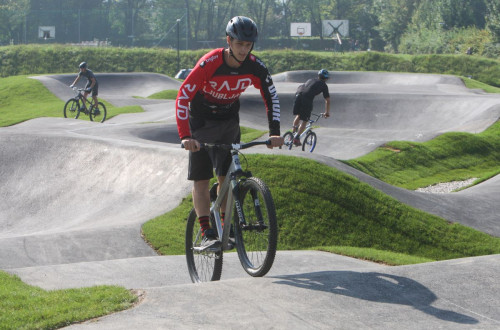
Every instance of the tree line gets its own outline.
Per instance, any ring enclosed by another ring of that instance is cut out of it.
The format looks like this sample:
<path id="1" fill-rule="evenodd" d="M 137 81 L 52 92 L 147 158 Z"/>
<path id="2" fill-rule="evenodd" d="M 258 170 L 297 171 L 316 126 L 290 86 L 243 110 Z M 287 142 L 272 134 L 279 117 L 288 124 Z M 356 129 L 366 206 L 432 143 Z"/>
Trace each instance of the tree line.
<path id="1" fill-rule="evenodd" d="M 349 42 L 358 41 L 361 49 L 369 49 L 399 53 L 443 53 L 464 52 L 464 47 L 474 49 L 475 53 L 487 53 L 495 57 L 500 39 L 500 0 L 182 0 L 0 0 L 0 44 L 47 43 L 80 43 L 84 41 L 100 40 L 118 46 L 164 47 L 186 49 L 191 49 L 223 45 L 226 23 L 232 17 L 238 15 L 248 16 L 255 20 L 260 30 L 259 46 L 263 48 L 286 48 L 304 44 L 311 49 L 323 49 L 331 45 L 332 35 L 324 35 L 322 21 L 327 20 L 349 20 L 349 33 L 344 38 L 344 46 Z M 311 37 L 299 39 L 290 37 L 290 24 L 298 22 L 311 23 Z M 53 26 L 55 35 L 44 38 L 40 35 L 40 27 Z"/>

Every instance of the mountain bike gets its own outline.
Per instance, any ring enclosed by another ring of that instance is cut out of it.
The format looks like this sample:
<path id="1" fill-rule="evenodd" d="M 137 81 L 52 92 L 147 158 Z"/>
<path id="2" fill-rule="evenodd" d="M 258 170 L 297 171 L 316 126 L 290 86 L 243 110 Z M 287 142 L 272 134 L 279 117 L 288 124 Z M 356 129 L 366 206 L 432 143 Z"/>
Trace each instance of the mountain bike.
<path id="1" fill-rule="evenodd" d="M 194 207 L 190 212 L 187 219 L 185 242 L 185 248 L 187 264 L 191 280 L 195 283 L 199 282 L 216 281 L 221 278 L 223 261 L 223 252 L 232 249 L 235 245 L 241 265 L 248 274 L 254 277 L 264 276 L 271 268 L 274 261 L 277 247 L 278 229 L 275 208 L 271 192 L 262 180 L 253 176 L 250 171 L 243 170 L 240 162 L 239 151 L 257 145 L 270 144 L 270 141 L 260 141 L 243 144 L 201 144 L 205 148 L 222 148 L 230 150 L 232 161 L 224 181 L 218 191 L 218 183 L 214 184 L 210 190 L 211 208 L 210 221 L 217 234 L 219 245 L 207 248 L 202 246 L 202 231 Z M 225 219 L 221 221 L 221 207 L 226 200 Z"/>
<path id="2" fill-rule="evenodd" d="M 86 103 L 82 102 L 85 97 L 83 93 L 86 89 L 80 89 L 76 87 L 71 88 L 77 93 L 74 97 L 69 99 L 66 103 L 64 107 L 64 118 L 73 118 L 77 119 L 80 115 L 81 112 L 90 117 L 90 121 L 95 121 L 104 122 L 107 115 L 107 111 L 105 106 L 102 102 L 98 102 L 98 106 L 97 109 L 92 98 L 86 98 Z M 88 108 L 86 104 L 90 105 Z"/>
<path id="3" fill-rule="evenodd" d="M 302 145 L 302 151 L 308 150 L 309 152 L 313 152 L 315 148 L 317 142 L 317 138 L 316 134 L 311 130 L 313 129 L 312 125 L 320 119 L 318 118 L 324 117 L 324 113 L 320 114 L 311 113 L 311 116 L 315 116 L 316 118 L 315 120 L 309 119 L 308 123 L 304 131 L 299 137 L 299 139 L 304 138 Z M 284 144 L 290 151 L 294 145 L 293 140 L 294 133 L 287 131 L 283 136 L 284 140 Z"/>

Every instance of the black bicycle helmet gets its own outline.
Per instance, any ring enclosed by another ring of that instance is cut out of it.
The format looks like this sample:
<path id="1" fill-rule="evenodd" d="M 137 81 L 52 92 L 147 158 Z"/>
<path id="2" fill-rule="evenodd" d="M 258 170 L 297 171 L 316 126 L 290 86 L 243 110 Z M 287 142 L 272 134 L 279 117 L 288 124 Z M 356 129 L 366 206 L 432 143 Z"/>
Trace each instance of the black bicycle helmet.
<path id="1" fill-rule="evenodd" d="M 87 63 L 86 62 L 82 62 L 79 64 L 79 68 L 87 68 Z"/>
<path id="2" fill-rule="evenodd" d="M 318 72 L 318 76 L 322 79 L 329 79 L 329 73 L 326 69 L 322 69 Z"/>
<path id="3" fill-rule="evenodd" d="M 258 30 L 256 25 L 254 21 L 248 17 L 242 16 L 236 16 L 231 19 L 228 23 L 226 29 L 226 34 L 232 38 L 243 41 L 256 42 L 258 38 Z"/>

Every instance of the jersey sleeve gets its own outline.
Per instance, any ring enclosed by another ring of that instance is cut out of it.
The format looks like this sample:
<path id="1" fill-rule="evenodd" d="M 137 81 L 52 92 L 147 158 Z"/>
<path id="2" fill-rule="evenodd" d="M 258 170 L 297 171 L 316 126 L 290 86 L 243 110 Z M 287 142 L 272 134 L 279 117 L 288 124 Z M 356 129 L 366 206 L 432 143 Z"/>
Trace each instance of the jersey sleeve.
<path id="1" fill-rule="evenodd" d="M 323 90 L 323 96 L 325 99 L 330 97 L 328 85 L 325 82 L 325 86 Z"/>
<path id="2" fill-rule="evenodd" d="M 208 53 L 200 59 L 183 83 L 180 88 L 176 98 L 176 119 L 179 136 L 181 140 L 187 137 L 191 137 L 191 133 L 189 125 L 189 104 L 203 84 L 208 78 L 210 67 L 206 65 L 206 61 L 216 55 L 215 54 L 215 50 Z"/>
<path id="3" fill-rule="evenodd" d="M 276 89 L 273 82 L 271 75 L 266 66 L 258 58 L 254 57 L 257 64 L 257 72 L 258 72 L 256 81 L 254 81 L 254 86 L 259 89 L 262 97 L 264 101 L 266 108 L 267 116 L 269 127 L 269 135 L 273 135 L 277 136 L 281 135 L 280 132 L 280 104 Z"/>

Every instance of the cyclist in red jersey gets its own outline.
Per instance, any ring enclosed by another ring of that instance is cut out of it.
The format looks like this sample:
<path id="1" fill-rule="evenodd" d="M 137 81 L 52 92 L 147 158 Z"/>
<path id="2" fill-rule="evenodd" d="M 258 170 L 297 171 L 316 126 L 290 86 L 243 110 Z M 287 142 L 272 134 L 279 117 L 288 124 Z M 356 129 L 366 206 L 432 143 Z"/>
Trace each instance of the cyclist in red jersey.
<path id="1" fill-rule="evenodd" d="M 200 148 L 200 143 L 221 143 L 226 144 L 239 143 L 240 135 L 239 118 L 240 96 L 251 84 L 260 90 L 266 108 L 269 130 L 270 148 L 283 146 L 283 139 L 280 135 L 280 103 L 270 73 L 262 61 L 250 52 L 258 36 L 257 26 L 252 19 L 242 16 L 236 16 L 229 21 L 226 28 L 226 38 L 228 47 L 216 49 L 204 55 L 197 63 L 181 86 L 176 99 L 176 117 L 179 136 L 185 149 L 189 151 L 189 159 L 188 180 L 194 181 L 192 193 L 194 206 L 204 235 L 204 246 L 214 245 L 216 236 L 209 223 L 210 209 L 209 181 L 213 176 L 214 168 L 220 187 L 230 164 L 231 158 L 228 150 L 209 151 Z"/>

